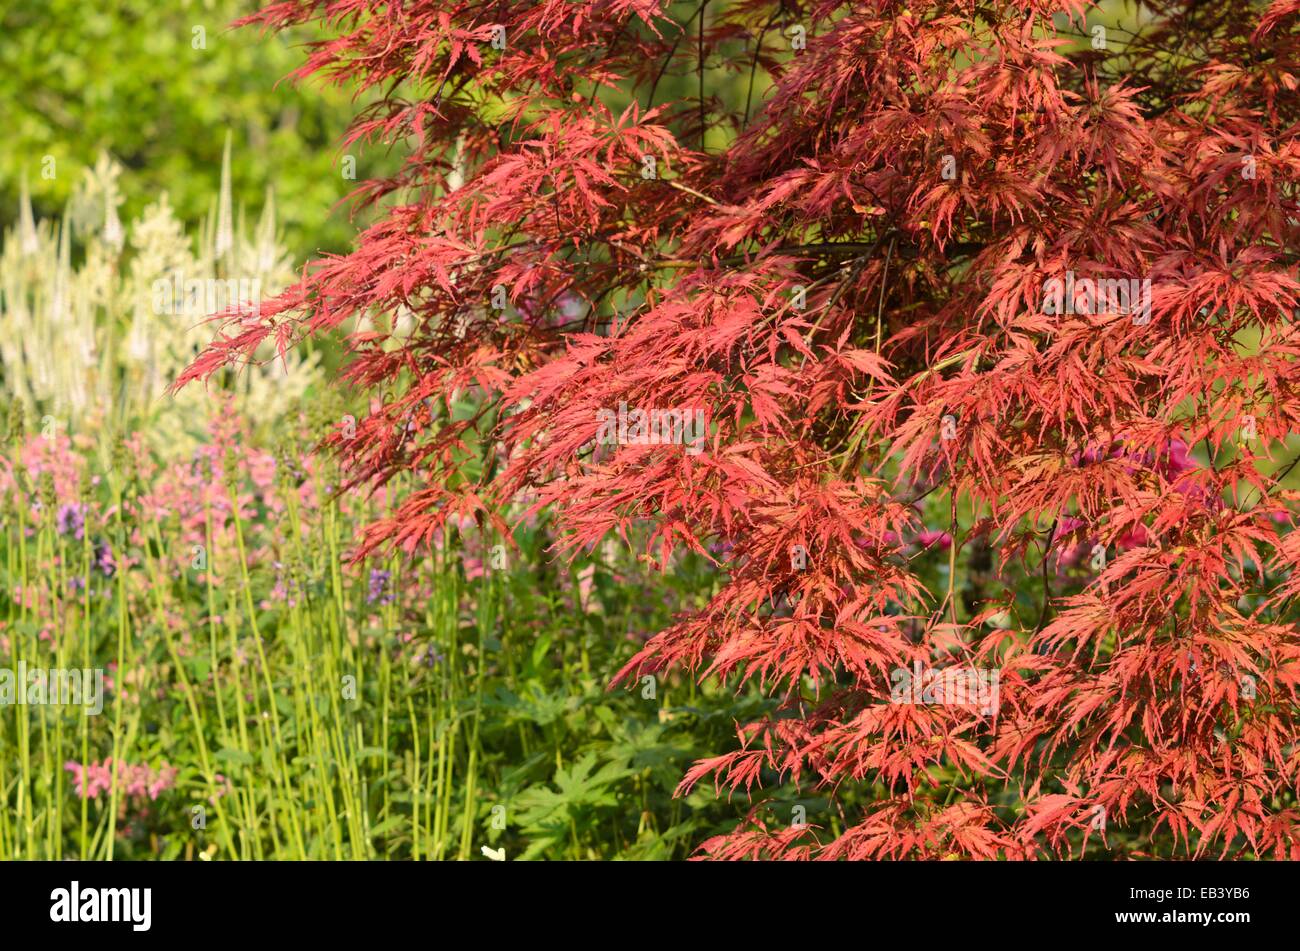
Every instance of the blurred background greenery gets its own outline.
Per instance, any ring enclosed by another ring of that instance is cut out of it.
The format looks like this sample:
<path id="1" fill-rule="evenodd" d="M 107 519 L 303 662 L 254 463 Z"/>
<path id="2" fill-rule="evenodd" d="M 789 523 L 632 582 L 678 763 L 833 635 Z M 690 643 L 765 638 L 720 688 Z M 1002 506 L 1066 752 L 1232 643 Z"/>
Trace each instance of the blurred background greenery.
<path id="1" fill-rule="evenodd" d="M 230 29 L 231 22 L 258 9 L 258 0 L 111 0 L 90 5 L 81 0 L 0 0 L 0 93 L 8 146 L 0 152 L 0 227 L 12 226 L 17 219 L 22 179 L 26 178 L 37 218 L 58 217 L 86 170 L 104 150 L 122 164 L 123 219 L 133 218 L 166 191 L 179 220 L 192 223 L 210 212 L 219 187 L 223 146 L 228 129 L 233 135 L 233 192 L 236 205 L 260 206 L 267 186 L 273 186 L 284 240 L 298 262 L 320 250 L 345 251 L 354 232 L 347 206 L 333 207 L 361 181 L 396 165 L 396 158 L 374 149 L 374 156 L 356 154 L 356 181 L 344 179 L 339 142 L 355 107 L 350 93 L 314 80 L 301 85 L 284 79 L 306 56 L 301 45 L 319 37 L 302 30 L 263 35 L 257 28 Z"/>

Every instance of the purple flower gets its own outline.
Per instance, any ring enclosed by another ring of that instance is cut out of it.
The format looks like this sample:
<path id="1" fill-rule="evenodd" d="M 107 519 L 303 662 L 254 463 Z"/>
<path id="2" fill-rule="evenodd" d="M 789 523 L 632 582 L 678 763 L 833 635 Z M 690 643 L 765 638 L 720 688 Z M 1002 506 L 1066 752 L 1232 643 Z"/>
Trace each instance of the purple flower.
<path id="1" fill-rule="evenodd" d="M 375 568 L 370 571 L 369 582 L 369 588 L 367 596 L 367 604 L 377 603 L 386 604 L 392 603 L 394 596 L 386 591 L 392 574 L 386 570 Z"/>
<path id="2" fill-rule="evenodd" d="M 100 542 L 96 544 L 95 552 L 94 565 L 107 577 L 112 577 L 115 572 L 116 567 L 116 563 L 113 557 L 111 549 L 106 542 Z"/>
<path id="3" fill-rule="evenodd" d="M 291 607 L 297 604 L 293 596 L 297 588 L 296 580 L 290 575 L 286 575 L 284 563 L 277 561 L 272 564 L 276 571 L 276 583 L 271 593 L 271 599 L 287 602 Z"/>
<path id="4" fill-rule="evenodd" d="M 734 549 L 734 543 L 729 540 L 719 540 L 708 543 L 707 548 L 711 555 L 718 556 L 720 560 L 730 556 Z"/>
<path id="5" fill-rule="evenodd" d="M 73 503 L 62 505 L 56 516 L 56 525 L 58 533 L 63 535 L 72 534 L 79 540 L 83 539 L 84 523 L 84 515 L 80 505 Z"/>

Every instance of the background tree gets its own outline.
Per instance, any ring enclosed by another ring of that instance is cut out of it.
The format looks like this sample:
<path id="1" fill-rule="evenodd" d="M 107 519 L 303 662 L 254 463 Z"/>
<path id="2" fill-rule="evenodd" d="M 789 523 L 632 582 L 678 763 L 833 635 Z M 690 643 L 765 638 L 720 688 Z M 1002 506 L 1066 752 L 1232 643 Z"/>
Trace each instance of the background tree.
<path id="1" fill-rule="evenodd" d="M 16 222 L 24 177 L 39 217 L 60 216 L 83 174 L 105 149 L 125 166 L 121 185 L 128 200 L 123 215 L 134 218 L 164 190 L 181 220 L 194 222 L 210 211 L 220 183 L 222 150 L 228 129 L 234 142 L 233 193 L 236 203 L 259 208 L 269 183 L 274 184 L 288 243 L 308 254 L 345 248 L 352 232 L 346 216 L 327 213 L 356 183 L 343 177 L 337 142 L 347 120 L 347 97 L 337 90 L 300 88 L 279 81 L 301 57 L 295 47 L 314 37 L 313 31 L 291 31 L 271 38 L 228 28 L 232 20 L 257 8 L 251 0 L 213 0 L 160 3 L 137 0 L 90 6 L 66 0 L 8 4 L 0 11 L 0 101 L 5 101 L 6 147 L 0 154 L 0 225 Z M 381 154 L 358 154 L 358 179 L 377 166 L 385 174 L 395 166 Z"/>

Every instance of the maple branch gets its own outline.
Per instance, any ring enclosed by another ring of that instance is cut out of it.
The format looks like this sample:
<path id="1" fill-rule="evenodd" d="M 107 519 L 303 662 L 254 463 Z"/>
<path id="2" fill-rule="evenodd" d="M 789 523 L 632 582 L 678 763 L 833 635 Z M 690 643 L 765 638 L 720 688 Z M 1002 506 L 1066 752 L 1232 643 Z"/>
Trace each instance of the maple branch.
<path id="1" fill-rule="evenodd" d="M 826 307 L 821 312 L 808 333 L 809 349 L 811 349 L 813 339 L 821 324 L 834 308 L 849 284 L 855 282 L 865 268 L 875 248 L 880 245 L 878 240 L 872 251 L 863 255 L 858 259 L 851 273 L 845 280 L 840 282 Z M 800 365 L 801 369 L 805 366 L 808 358 L 805 353 Z"/>
<path id="2" fill-rule="evenodd" d="M 766 34 L 779 15 L 784 12 L 784 0 L 772 13 L 759 34 L 755 48 L 750 70 L 744 115 L 741 128 L 746 129 L 749 121 L 754 83 L 758 61 L 762 48 L 762 44 Z"/>
<path id="3" fill-rule="evenodd" d="M 633 21 L 633 16 L 628 16 L 605 50 L 605 56 L 612 58 L 614 51 L 628 27 Z M 591 94 L 587 103 L 589 108 L 593 105 L 600 85 L 599 81 L 593 81 Z M 597 56 L 597 50 L 593 49 L 586 58 L 585 63 L 590 64 Z"/>
<path id="4" fill-rule="evenodd" d="M 714 265 L 722 267 L 755 263 L 759 260 L 782 256 L 804 256 L 811 258 L 843 253 L 857 255 L 867 251 L 868 256 L 876 250 L 881 243 L 879 238 L 875 243 L 857 242 L 817 242 L 806 244 L 778 246 L 756 258 L 749 254 L 737 254 L 717 259 Z M 702 255 L 700 259 L 664 258 L 650 265 L 656 268 L 669 269 L 701 267 L 708 259 Z M 986 245 L 980 242 L 959 242 L 952 245 L 948 255 L 949 260 L 963 256 L 969 252 L 984 249 Z M 919 250 L 914 247 L 905 246 L 896 248 L 894 253 L 901 257 L 916 257 Z"/>
<path id="5" fill-rule="evenodd" d="M 720 203 L 716 200 L 689 187 L 675 180 L 665 180 L 666 184 L 675 189 L 699 198 L 711 205 L 716 206 Z"/>
<path id="6" fill-rule="evenodd" d="M 697 12 L 684 24 L 680 25 L 678 36 L 669 51 L 659 71 L 651 85 L 645 108 L 647 112 L 652 106 L 657 87 L 668 67 L 682 38 L 686 35 L 686 30 L 695 17 L 703 14 L 704 6 L 709 0 L 703 0 Z"/>
<path id="7" fill-rule="evenodd" d="M 709 0 L 702 0 L 699 16 L 698 35 L 698 52 L 697 63 L 699 120 L 700 124 L 699 143 L 701 152 L 705 151 L 706 118 L 704 96 L 704 56 L 705 10 Z"/>
<path id="8" fill-rule="evenodd" d="M 881 350 L 882 340 L 882 320 L 890 261 L 895 247 L 895 239 L 891 239 L 890 245 L 885 260 L 881 284 L 881 289 L 876 318 L 875 352 L 879 355 Z"/>
<path id="9" fill-rule="evenodd" d="M 1300 455 L 1298 455 L 1278 474 L 1268 479 L 1273 489 L 1282 482 L 1300 462 Z M 1260 495 L 1259 501 L 1268 496 L 1270 490 L 1262 490 L 1258 485 L 1251 488 Z M 1246 502 L 1242 502 L 1242 509 L 1248 509 L 1249 507 Z"/>
<path id="10" fill-rule="evenodd" d="M 1051 587 L 1048 575 L 1048 571 L 1051 547 L 1059 520 L 1059 514 L 1049 527 L 1044 545 L 1044 552 L 1042 563 L 1043 600 L 1035 633 L 1041 633 L 1047 621 L 1050 608 Z"/>

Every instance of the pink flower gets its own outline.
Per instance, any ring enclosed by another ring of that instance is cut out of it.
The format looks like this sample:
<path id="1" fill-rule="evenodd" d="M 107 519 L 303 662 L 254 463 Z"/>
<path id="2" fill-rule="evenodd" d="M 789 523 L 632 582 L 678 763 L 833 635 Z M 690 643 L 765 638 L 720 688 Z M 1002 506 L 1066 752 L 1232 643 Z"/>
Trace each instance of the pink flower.
<path id="1" fill-rule="evenodd" d="M 160 794 L 174 785 L 178 770 L 166 764 L 156 771 L 145 765 L 132 766 L 125 763 L 117 763 L 118 793 L 125 798 L 139 800 L 156 800 Z M 113 761 L 110 756 L 101 763 L 92 763 L 87 766 L 68 760 L 64 768 L 73 774 L 75 793 L 82 798 L 98 799 L 100 794 L 111 791 L 113 787 Z"/>
<path id="2" fill-rule="evenodd" d="M 923 549 L 934 547 L 940 550 L 946 550 L 952 545 L 952 537 L 948 532 L 926 529 L 919 533 L 916 539 Z"/>
<path id="3" fill-rule="evenodd" d="M 1122 550 L 1139 547 L 1143 547 L 1149 543 L 1149 537 L 1145 527 L 1139 524 L 1119 537 L 1116 545 Z"/>
<path id="4" fill-rule="evenodd" d="M 1159 455 L 1156 465 L 1170 478 L 1196 466 L 1189 454 L 1189 446 L 1182 440 L 1177 438 L 1168 440 Z"/>
<path id="5" fill-rule="evenodd" d="M 1069 535 L 1081 528 L 1086 527 L 1087 523 L 1082 519 L 1071 516 L 1065 516 L 1060 518 L 1053 536 L 1053 541 Z"/>

